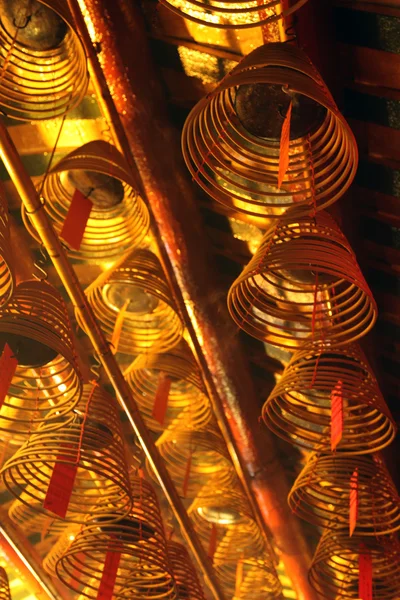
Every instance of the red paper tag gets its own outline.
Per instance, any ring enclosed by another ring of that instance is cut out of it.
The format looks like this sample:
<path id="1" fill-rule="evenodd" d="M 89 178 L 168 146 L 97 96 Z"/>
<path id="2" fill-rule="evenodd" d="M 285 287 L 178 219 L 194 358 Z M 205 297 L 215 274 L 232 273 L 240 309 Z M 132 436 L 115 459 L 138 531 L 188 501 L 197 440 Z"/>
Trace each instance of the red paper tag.
<path id="1" fill-rule="evenodd" d="M 342 438 L 343 432 L 343 392 L 342 390 L 343 386 L 342 381 L 338 381 L 335 387 L 331 393 L 331 450 L 334 451 Z"/>
<path id="2" fill-rule="evenodd" d="M 292 102 L 290 102 L 282 127 L 281 133 L 280 146 L 279 164 L 278 181 L 278 188 L 281 188 L 282 183 L 289 166 L 289 157 L 290 135 L 291 116 L 292 110 Z"/>
<path id="3" fill-rule="evenodd" d="M 190 477 L 191 466 L 192 460 L 192 453 L 191 451 L 187 461 L 184 479 L 182 487 L 182 492 L 184 497 L 186 498 Z"/>
<path id="4" fill-rule="evenodd" d="M 128 306 L 129 306 L 130 301 L 128 298 L 124 304 L 118 314 L 116 319 L 112 336 L 111 340 L 111 344 L 113 348 L 113 353 L 115 354 L 117 353 L 121 335 L 122 331 L 123 324 Z"/>
<path id="5" fill-rule="evenodd" d="M 372 559 L 370 554 L 368 550 L 364 547 L 360 547 L 359 560 L 359 588 L 358 595 L 360 600 L 373 600 L 373 580 Z"/>
<path id="6" fill-rule="evenodd" d="M 350 503 L 349 510 L 350 508 L 349 521 L 349 532 L 350 538 L 354 532 L 357 523 L 358 513 L 358 468 L 356 468 L 353 473 L 350 479 Z"/>
<path id="7" fill-rule="evenodd" d="M 217 535 L 218 531 L 216 525 L 213 523 L 211 527 L 211 531 L 210 535 L 208 553 L 208 557 L 212 560 L 213 560 L 217 545 Z"/>
<path id="8" fill-rule="evenodd" d="M 0 410 L 3 405 L 6 396 L 10 386 L 18 364 L 18 359 L 14 356 L 13 352 L 6 342 L 2 354 L 0 358 Z"/>
<path id="9" fill-rule="evenodd" d="M 111 551 L 110 546 L 112 545 L 112 541 L 110 541 L 105 560 L 102 576 L 99 587 L 97 598 L 97 600 L 113 600 L 113 593 L 122 552 Z"/>
<path id="10" fill-rule="evenodd" d="M 155 420 L 162 425 L 164 424 L 166 413 L 167 412 L 169 395 L 171 384 L 171 380 L 164 372 L 160 371 L 158 379 L 158 385 L 156 393 L 154 400 L 152 415 Z"/>
<path id="11" fill-rule="evenodd" d="M 44 508 L 49 510 L 60 517 L 65 519 L 68 508 L 78 468 L 77 461 L 72 464 L 67 464 L 59 461 L 69 461 L 76 460 L 72 453 L 67 455 L 59 454 L 51 476 L 45 499 L 43 505 Z M 67 449 L 66 444 L 64 449 Z"/>
<path id="12" fill-rule="evenodd" d="M 86 227 L 93 205 L 92 201 L 76 189 L 72 198 L 70 206 L 61 231 L 60 235 L 70 247 L 79 251 Z"/>

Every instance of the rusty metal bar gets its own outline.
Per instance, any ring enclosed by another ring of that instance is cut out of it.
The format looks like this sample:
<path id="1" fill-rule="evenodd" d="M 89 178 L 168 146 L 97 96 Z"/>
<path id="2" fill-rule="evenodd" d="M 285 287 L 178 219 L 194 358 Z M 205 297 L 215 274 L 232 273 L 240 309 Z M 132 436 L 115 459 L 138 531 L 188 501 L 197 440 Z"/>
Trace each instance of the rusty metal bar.
<path id="1" fill-rule="evenodd" d="M 183 313 L 187 327 L 204 373 L 211 400 L 232 459 L 261 527 L 268 525 L 299 600 L 314 600 L 318 597 L 309 585 L 307 575 L 310 556 L 299 522 L 289 510 L 286 500 L 289 488 L 275 450 L 273 437 L 258 422 L 260 409 L 248 368 L 236 331 L 227 313 L 224 292 L 220 287 L 213 270 L 212 257 L 207 254 L 206 239 L 193 189 L 182 160 L 177 134 L 170 125 L 161 81 L 154 68 L 139 4 L 125 0 L 78 0 L 84 8 L 92 41 L 97 50 L 96 57 L 100 64 L 112 97 L 124 127 L 141 180 L 141 186 L 150 205 L 155 220 L 159 245 Z M 89 58 L 94 51 L 87 47 Z"/>
<path id="2" fill-rule="evenodd" d="M 225 600 L 211 564 L 196 533 L 156 446 L 143 420 L 129 388 L 88 302 L 74 271 L 44 209 L 33 184 L 24 167 L 6 127 L 0 121 L 0 156 L 35 227 L 56 269 L 73 305 L 78 311 L 95 351 L 98 356 L 136 435 L 158 479 L 162 489 L 173 509 L 178 522 L 216 600 Z"/>

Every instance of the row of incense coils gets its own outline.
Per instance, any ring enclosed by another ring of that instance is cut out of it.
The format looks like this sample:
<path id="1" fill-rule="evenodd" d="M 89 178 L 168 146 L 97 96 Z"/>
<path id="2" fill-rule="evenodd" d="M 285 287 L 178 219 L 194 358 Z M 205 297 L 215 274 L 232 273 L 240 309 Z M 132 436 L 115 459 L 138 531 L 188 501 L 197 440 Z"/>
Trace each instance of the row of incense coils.
<path id="1" fill-rule="evenodd" d="M 303 519 L 325 529 L 310 569 L 310 583 L 323 598 L 364 598 L 393 599 L 400 597 L 400 547 L 396 532 L 400 529 L 400 500 L 394 484 L 378 452 L 390 444 L 396 434 L 396 424 L 382 396 L 373 373 L 357 341 L 371 330 L 377 318 L 377 307 L 348 242 L 335 221 L 324 209 L 341 197 L 351 184 L 357 167 L 358 155 L 354 137 L 316 70 L 302 50 L 286 44 L 268 44 L 247 55 L 211 93 L 197 104 L 186 121 L 182 141 L 185 160 L 194 180 L 216 201 L 248 217 L 273 220 L 253 258 L 230 288 L 228 295 L 229 312 L 238 327 L 260 341 L 295 352 L 263 407 L 262 416 L 266 425 L 278 436 L 311 453 L 289 496 L 290 507 Z M 283 108 L 293 105 L 287 168 L 281 186 L 277 184 L 280 166 L 280 131 L 285 115 L 273 119 L 274 103 L 283 102 Z"/>
<path id="2" fill-rule="evenodd" d="M 136 597 L 159 598 L 205 598 L 185 548 L 173 542 L 167 543 L 156 496 L 152 486 L 141 477 L 128 471 L 117 402 L 95 382 L 82 385 L 73 345 L 67 310 L 59 293 L 48 282 L 32 280 L 19 284 L 11 297 L 1 310 L 1 336 L 6 345 L 0 361 L 3 375 L 9 374 L 11 382 L 1 410 L 1 428 L 10 435 L 7 443 L 14 451 L 1 470 L 4 485 L 16 499 L 10 509 L 10 518 L 28 532 L 46 530 L 48 536 L 58 536 L 59 540 L 45 561 L 45 568 L 77 593 L 87 598 L 126 597 L 126 592 Z"/>
<path id="3" fill-rule="evenodd" d="M 117 420 L 110 396 L 105 400 L 104 392 L 84 386 L 82 395 L 74 350 L 65 328 L 69 320 L 60 295 L 45 281 L 28 281 L 15 286 L 7 223 L 7 212 L 4 204 L 2 260 L 3 303 L 1 321 L 10 323 L 4 337 L 19 362 L 0 413 L 0 429 L 4 431 L 4 457 L 11 455 L 2 468 L 4 484 L 17 497 L 10 510 L 10 518 L 24 528 L 44 530 L 47 537 L 62 536 L 44 563 L 47 569 L 85 597 L 96 597 L 104 589 L 103 570 L 110 565 L 109 552 L 122 556 L 114 584 L 114 595 L 130 593 L 129 572 L 143 555 L 148 561 L 135 579 L 135 592 L 167 598 L 175 594 L 162 558 L 152 537 L 160 528 L 140 520 L 138 525 L 129 521 L 130 496 L 126 476 L 121 469 L 123 459 Z M 215 422 L 194 358 L 182 341 L 183 325 L 173 301 L 159 260 L 146 246 L 150 218 L 146 206 L 137 194 L 129 167 L 115 148 L 100 139 L 75 150 L 51 168 L 40 188 L 45 210 L 60 236 L 76 190 L 93 203 L 79 249 L 67 245 L 68 254 L 76 261 L 93 262 L 115 258 L 116 262 L 86 290 L 87 297 L 115 352 L 139 356 L 125 374 L 154 430 L 161 431 L 168 422 L 175 425 L 180 413 L 187 417 L 188 430 L 181 419 L 183 467 L 178 465 L 177 485 L 184 486 L 186 498 L 199 494 L 215 471 L 215 489 L 232 492 L 235 477 L 226 449 Z M 87 80 L 81 76 L 77 86 L 74 77 L 85 70 L 82 49 L 63 1 L 43 10 L 51 21 L 57 19 L 62 35 L 56 48 L 26 50 L 27 38 L 36 36 L 34 29 L 26 28 L 4 44 L 4 52 L 14 54 L 14 62 L 5 68 L 5 78 L 0 87 L 0 101 L 8 115 L 23 121 L 57 117 L 75 107 L 85 95 Z M 240 491 L 242 512 L 232 511 L 227 523 L 221 515 L 220 498 L 213 507 L 209 489 L 204 503 L 205 524 L 201 527 L 204 544 L 213 547 L 222 583 L 239 598 L 279 595 L 280 586 L 271 557 L 266 553 L 254 520 L 241 514 L 249 510 Z M 42 63 L 51 61 L 55 88 L 57 87 L 57 59 L 69 61 L 72 54 L 76 62 L 67 75 L 64 96 L 57 91 L 57 100 Z M 154 398 L 160 386 L 159 373 L 172 382 L 164 421 L 154 417 Z M 36 95 L 23 95 L 28 62 L 39 67 Z M 169 436 L 158 445 L 175 475 L 176 442 Z M 37 242 L 41 242 L 28 214 L 22 207 L 23 223 Z M 255 539 L 250 551 L 244 550 L 243 520 Z M 181 589 L 178 598 L 201 598 L 200 592 Z M 12 35 L 13 19 L 6 20 L 3 14 L 4 36 Z M 21 87 L 17 96 L 10 90 L 10 82 Z M 139 578 L 145 571 L 155 584 Z M 146 491 L 146 505 L 151 506 L 151 493 Z M 66 524 L 74 524 L 80 531 L 65 529 Z M 147 537 L 152 545 L 143 550 Z M 23 51 L 25 63 L 18 62 Z M 64 345 L 55 340 L 61 335 Z M 34 366 L 28 362 L 36 355 Z M 119 335 L 115 335 L 119 319 Z"/>
<path id="4" fill-rule="evenodd" d="M 370 330 L 376 318 L 376 306 L 348 244 L 333 220 L 322 210 L 340 198 L 352 182 L 357 165 L 357 148 L 350 130 L 314 67 L 300 50 L 284 44 L 269 44 L 254 51 L 237 66 L 212 94 L 198 104 L 187 119 L 183 135 L 183 153 L 192 176 L 210 196 L 232 210 L 254 217 L 279 219 L 238 281 L 230 289 L 228 304 L 236 324 L 258 339 L 294 350 L 295 355 L 263 409 L 264 420 L 277 434 L 318 454 L 311 458 L 314 474 L 325 457 L 335 461 L 351 455 L 350 475 L 358 473 L 358 495 L 372 480 L 363 480 L 360 453 L 365 453 L 370 469 L 381 479 L 384 468 L 380 460 L 368 455 L 386 446 L 394 438 L 395 426 L 369 367 L 355 341 Z M 7 423 L 18 423 L 18 435 L 33 434 L 3 468 L 7 487 L 33 502 L 32 489 L 24 486 L 33 474 L 49 483 L 53 470 L 36 465 L 38 452 L 48 458 L 57 447 L 64 460 L 69 450 L 60 448 L 58 439 L 67 422 L 81 429 L 87 412 L 78 408 L 78 386 L 73 350 L 65 338 L 65 319 L 54 313 L 55 291 L 41 281 L 21 283 L 3 310 L 6 336 L 19 363 L 3 410 Z M 51 170 L 43 191 L 47 212 L 60 233 L 74 189 L 106 188 L 111 199 L 104 204 L 101 192 L 96 195 L 80 251 L 74 255 L 86 261 L 120 254 L 122 248 L 139 247 L 146 234 L 149 220 L 147 210 L 135 192 L 129 170 L 113 147 L 103 142 L 94 142 L 68 156 Z M 146 250 L 137 250 L 134 264 L 122 262 L 87 289 L 88 297 L 110 340 L 119 311 L 125 310 L 117 349 L 139 354 L 158 351 L 160 355 L 176 348 L 184 330 L 167 290 L 162 287 L 158 260 Z M 0 88 L 0 102 L 10 116 L 25 120 L 58 116 L 77 105 L 86 90 L 84 54 L 62 1 L 52 4 L 65 26 L 55 53 L 54 47 L 22 53 L 24 31 L 14 38 L 9 19 L 4 29 L 3 64 L 11 51 L 17 57 L 7 67 Z M 177 406 L 167 405 L 171 422 L 157 442 L 177 484 L 182 486 L 185 496 L 202 493 L 205 475 L 218 478 L 218 488 L 231 490 L 231 466 L 206 400 L 186 407 L 180 394 Z M 355 597 L 355 556 L 359 547 L 357 526 L 352 538 L 342 534 L 343 519 L 336 516 L 335 535 L 323 535 L 311 573 L 311 581 L 330 598 L 338 589 L 349 598 Z M 260 122 L 247 110 L 267 89 L 284 89 L 286 105 L 292 99 L 300 125 L 289 141 L 289 165 L 280 188 L 277 184 L 279 168 L 279 138 L 268 123 Z M 47 100 L 55 95 L 45 81 L 49 71 L 41 70 L 37 95 L 14 94 L 15 82 L 19 80 L 22 93 L 27 66 L 50 60 L 53 82 L 60 58 L 70 62 L 69 85 L 55 103 Z M 373 555 L 377 598 L 393 597 L 386 575 L 390 571 L 390 585 L 398 586 L 397 573 L 387 566 L 386 557 L 397 557 L 396 545 L 384 536 L 383 551 Z M 308 517 L 336 505 L 318 492 L 309 492 L 310 473 L 291 495 L 292 507 Z M 330 455 L 331 392 L 339 383 L 343 404 L 343 433 L 335 455 Z M 381 535 L 397 530 L 396 508 L 385 508 L 391 516 L 383 527 L 372 525 L 374 536 L 363 536 L 363 543 L 374 553 Z M 13 282 L 5 235 L 1 283 L 4 299 L 10 299 Z M 218 546 L 241 548 L 234 536 L 242 530 L 229 523 L 213 554 L 219 560 Z M 149 392 L 139 387 L 144 383 L 134 379 L 147 417 L 155 423 Z M 396 507 L 398 500 L 387 473 L 383 474 L 389 490 L 386 507 Z M 38 365 L 24 364 L 24 355 L 33 356 L 27 340 L 32 340 L 32 324 L 36 332 L 33 338 Z M 230 563 L 219 566 L 221 577 L 230 582 L 238 575 Z M 42 335 L 41 317 L 50 305 L 48 329 L 58 341 Z M 95 446 L 108 437 L 102 428 L 88 440 Z M 85 479 L 84 492 L 95 497 L 94 478 Z M 44 299 L 37 314 L 32 316 L 32 306 L 38 295 Z M 126 289 L 131 282 L 141 292 L 132 299 Z M 352 557 L 337 561 L 338 547 Z M 322 489 L 334 487 L 324 472 Z M 351 573 L 350 582 L 344 585 L 343 568 Z M 85 444 L 84 434 L 79 446 L 79 465 Z M 317 117 L 304 129 L 310 110 Z M 132 367 L 126 377 L 136 377 L 140 369 Z M 22 215 L 29 230 L 35 235 L 27 214 Z M 216 538 L 216 523 L 211 525 L 210 538 Z M 15 331 L 15 316 L 24 314 L 19 323 Z M 89 181 L 79 177 L 79 171 L 89 176 Z M 78 459 L 71 450 L 70 462 Z M 47 498 L 39 497 L 40 507 Z"/>
<path id="5" fill-rule="evenodd" d="M 129 481 L 121 467 L 124 463 L 123 447 L 115 401 L 98 387 L 86 384 L 82 390 L 67 312 L 61 296 L 48 282 L 31 280 L 19 284 L 0 312 L 0 332 L 18 362 L 0 413 L 0 424 L 6 451 L 13 453 L 3 466 L 2 475 L 5 486 L 17 498 L 10 510 L 10 518 L 24 528 L 43 530 L 51 515 L 58 514 L 47 533 L 57 535 L 64 533 L 65 522 L 88 526 L 94 520 L 92 536 L 98 535 L 98 525 L 115 524 L 130 506 Z M 240 598 L 247 598 L 250 590 L 255 599 L 266 593 L 279 596 L 280 585 L 271 556 L 265 549 L 262 536 L 252 517 L 237 480 L 225 445 L 213 416 L 196 362 L 187 345 L 182 341 L 166 351 L 161 343 L 137 348 L 143 350 L 124 373 L 149 428 L 155 432 L 164 431 L 156 443 L 182 496 L 194 503 L 191 513 L 199 535 L 210 552 L 225 588 Z M 113 302 L 118 295 L 111 287 L 122 283 L 124 292 L 132 285 L 136 301 L 140 290 L 139 280 L 129 276 L 119 281 L 104 277 L 103 284 Z M 168 388 L 164 414 L 155 413 L 155 400 L 168 381 Z M 75 580 L 74 589 L 80 589 L 86 574 L 84 567 Z M 125 275 L 130 273 L 123 259 L 120 268 Z M 72 585 L 59 566 L 60 578 Z M 147 276 L 146 286 L 142 291 L 151 297 Z M 143 319 L 149 301 L 144 297 Z M 102 581 L 99 570 L 98 586 Z"/>

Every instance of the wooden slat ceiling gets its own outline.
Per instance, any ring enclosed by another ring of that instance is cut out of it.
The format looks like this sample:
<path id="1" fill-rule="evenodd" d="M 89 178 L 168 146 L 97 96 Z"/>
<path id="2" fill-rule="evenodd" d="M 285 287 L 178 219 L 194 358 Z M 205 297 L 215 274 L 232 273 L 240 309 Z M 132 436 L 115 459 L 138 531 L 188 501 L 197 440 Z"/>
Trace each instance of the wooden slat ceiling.
<path id="1" fill-rule="evenodd" d="M 334 81 L 338 104 L 351 124 L 358 141 L 361 158 L 355 184 L 334 211 L 351 243 L 379 306 L 379 320 L 364 345 L 378 377 L 386 399 L 396 419 L 400 422 L 399 396 L 400 386 L 400 168 L 400 19 L 400 0 L 351 1 L 334 0 L 330 6 L 333 16 L 330 33 L 334 44 L 322 50 L 329 55 L 334 68 L 322 75 L 329 81 Z M 238 33 L 210 31 L 187 22 L 168 11 L 155 0 L 142 0 L 154 56 L 167 94 L 171 123 L 180 128 L 193 105 L 221 79 L 243 55 L 262 43 L 261 31 L 257 28 Z M 215 256 L 216 266 L 227 290 L 254 252 L 263 232 L 257 220 L 243 222 L 241 215 L 231 213 L 199 192 L 199 201 L 208 236 L 207 241 Z M 59 120 L 36 125 L 9 122 L 10 132 L 20 151 L 29 174 L 35 178 L 44 173 L 60 124 Z M 90 90 L 82 105 L 66 119 L 58 146 L 56 160 L 80 144 L 101 137 L 107 139 L 106 125 Z M 260 343 L 239 332 L 243 339 L 251 364 L 261 409 L 262 404 L 291 355 Z M 288 479 L 293 481 L 303 462 L 302 453 L 277 440 Z M 22 228 L 18 201 L 6 171 L 0 166 L 0 178 L 6 182 L 11 214 L 31 251 L 35 252 L 35 246 Z M 304 36 L 313 36 L 307 10 L 299 13 L 299 42 L 306 47 L 313 48 Z M 99 272 L 102 265 L 75 265 L 82 284 L 85 288 Z M 388 462 L 396 478 L 396 456 L 400 455 L 398 441 L 387 452 Z M 306 531 L 313 545 L 318 541 L 318 531 L 306 525 Z M 28 594 L 17 592 L 15 583 L 13 600 L 35 600 Z M 31 538 L 41 553 L 47 551 L 38 538 Z M 285 598 L 295 598 L 286 579 Z M 318 16 L 320 0 L 309 0 Z M 6 507 L 10 499 L 3 495 L 0 500 Z M 328 23 L 319 21 L 315 21 L 322 30 Z M 55 273 L 49 268 L 50 279 L 56 281 Z M 83 339 L 83 354 L 87 349 Z M 12 577 L 18 581 L 18 572 Z"/>

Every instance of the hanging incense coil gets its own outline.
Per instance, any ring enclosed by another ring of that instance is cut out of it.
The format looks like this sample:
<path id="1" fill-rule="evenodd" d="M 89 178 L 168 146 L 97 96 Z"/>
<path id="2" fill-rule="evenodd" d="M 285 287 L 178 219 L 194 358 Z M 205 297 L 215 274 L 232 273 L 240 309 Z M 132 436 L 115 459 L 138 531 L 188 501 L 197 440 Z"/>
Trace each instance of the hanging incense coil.
<path id="1" fill-rule="evenodd" d="M 189 114 L 183 130 L 182 143 L 184 159 L 193 178 L 213 199 L 233 210 L 257 217 L 281 217 L 291 205 L 296 204 L 296 216 L 300 217 L 324 208 L 338 200 L 350 185 L 356 173 L 358 154 L 355 139 L 348 125 L 338 109 L 316 70 L 300 48 L 286 43 L 270 43 L 251 51 L 220 83 L 213 92 L 201 100 Z M 279 190 L 278 186 L 280 139 L 282 125 L 291 101 L 293 106 L 290 132 L 289 165 Z"/>
<path id="2" fill-rule="evenodd" d="M 124 316 L 121 326 L 118 347 L 119 352 L 133 355 L 148 352 L 165 352 L 179 343 L 183 334 L 183 324 L 176 308 L 158 258 L 149 250 L 139 249 L 129 255 L 123 262 L 100 275 L 85 291 L 89 302 L 102 327 L 107 339 L 111 341 L 115 330 L 117 318 L 121 310 L 124 310 Z"/>
<path id="3" fill-rule="evenodd" d="M 43 567 L 46 572 L 53 577 L 57 577 L 56 568 L 56 563 L 60 560 L 71 544 L 80 530 L 80 526 L 76 525 L 68 525 L 64 530 L 56 542 L 43 560 Z"/>
<path id="4" fill-rule="evenodd" d="M 292 349 L 301 347 L 311 339 L 315 345 L 338 346 L 350 343 L 365 335 L 371 329 L 377 318 L 377 307 L 371 292 L 358 266 L 354 253 L 336 223 L 328 213 L 320 212 L 315 216 L 287 222 L 279 222 L 267 232 L 258 250 L 248 265 L 232 286 L 228 294 L 228 305 L 231 316 L 239 327 L 254 337 L 274 345 Z"/>
<path id="5" fill-rule="evenodd" d="M 81 587 L 85 585 L 84 597 L 97 599 L 104 566 L 107 555 L 120 554 L 120 561 L 112 597 L 116 599 L 123 598 L 151 598 L 176 600 L 176 590 L 171 569 L 168 560 L 167 546 L 157 498 L 152 486 L 141 478 L 131 477 L 133 506 L 129 515 L 112 524 L 103 523 L 100 519 L 91 519 L 84 526 L 56 564 L 56 572 L 61 581 L 75 592 L 79 592 Z M 91 579 L 88 583 L 89 575 Z"/>
<path id="6" fill-rule="evenodd" d="M 0 600 L 12 600 L 9 585 L 8 577 L 6 572 L 4 568 L 0 566 Z"/>
<path id="7" fill-rule="evenodd" d="M 165 353 L 144 354 L 137 357 L 130 367 L 125 371 L 124 375 L 149 429 L 156 432 L 163 430 L 178 416 L 183 409 L 190 407 L 190 424 L 195 430 L 204 426 L 212 419 L 210 403 L 205 391 L 197 364 L 189 348 L 184 342 Z M 157 393 L 160 384 L 160 378 L 166 376 L 170 381 L 170 387 L 168 397 L 168 404 L 163 425 L 153 417 L 153 410 Z"/>
<path id="8" fill-rule="evenodd" d="M 185 547 L 181 544 L 176 542 L 170 541 L 168 544 L 168 553 L 170 562 L 174 577 L 177 590 L 177 600 L 205 600 L 205 596 L 195 568 L 189 555 Z"/>
<path id="9" fill-rule="evenodd" d="M 230 563 L 216 567 L 216 572 L 225 592 L 226 596 L 233 596 L 233 600 L 262 600 L 276 598 L 281 598 L 282 588 L 274 566 L 268 556 L 262 554 L 256 557 L 247 558 L 240 561 L 240 566 L 235 563 Z M 238 577 L 238 569 L 242 571 L 240 579 Z"/>
<path id="10" fill-rule="evenodd" d="M 6 200 L 5 191 L 0 184 L 0 307 L 4 306 L 10 299 L 14 291 L 15 285 L 15 278 L 13 266 L 13 254 L 11 245 L 9 225 L 7 201 Z"/>
<path id="11" fill-rule="evenodd" d="M 45 507 L 54 471 L 61 465 L 76 474 L 65 518 L 68 522 L 81 523 L 85 521 L 88 514 L 99 515 L 107 522 L 115 519 L 115 510 L 123 515 L 128 513 L 131 507 L 131 493 L 118 408 L 115 399 L 98 386 L 87 384 L 84 388 L 81 402 L 70 416 L 57 416 L 61 428 L 55 431 L 47 431 L 46 421 L 31 435 L 29 439 L 4 466 L 2 470 L 4 484 L 12 495 L 31 508 L 49 516 L 54 516 L 54 511 Z"/>
<path id="12" fill-rule="evenodd" d="M 324 598 L 335 600 L 339 597 L 345 599 L 356 599 L 360 598 L 358 589 L 359 573 L 359 554 L 367 553 L 372 557 L 372 572 L 373 596 L 374 600 L 393 600 L 400 597 L 400 546 L 398 540 L 384 537 L 380 538 L 367 538 L 354 535 L 350 538 L 347 529 L 342 529 L 335 531 L 328 529 L 323 534 L 316 551 L 309 574 L 310 585 Z"/>
<path id="13" fill-rule="evenodd" d="M 25 121 L 43 120 L 61 116 L 76 107 L 84 97 L 88 86 L 88 77 L 85 52 L 68 9 L 68 2 L 61 0 L 53 0 L 49 2 L 15 2 L 15 0 L 2 0 L 0 18 L 0 70 L 2 74 L 0 85 L 0 104 L 9 117 Z"/>
<path id="14" fill-rule="evenodd" d="M 331 427 L 332 407 L 331 394 L 341 381 L 343 404 L 343 436 L 336 449 L 350 455 L 366 454 L 376 452 L 391 443 L 396 433 L 396 425 L 382 396 L 370 366 L 358 345 L 353 344 L 336 350 L 319 352 L 312 347 L 303 349 L 295 353 L 263 407 L 262 414 L 265 423 L 276 435 L 298 446 L 324 453 L 331 452 Z"/>
<path id="15" fill-rule="evenodd" d="M 224 527 L 243 525 L 247 522 L 254 520 L 248 503 L 243 493 L 239 488 L 238 481 L 233 478 L 227 487 L 217 472 L 198 493 L 188 511 L 198 530 L 201 530 L 202 525 L 206 523 Z"/>
<path id="16" fill-rule="evenodd" d="M 160 453 L 176 486 L 184 497 L 193 498 L 211 477 L 218 475 L 227 487 L 234 476 L 234 472 L 230 462 L 228 451 L 221 435 L 216 428 L 210 426 L 205 429 L 193 430 L 186 426 L 190 419 L 189 411 L 185 409 L 176 420 L 158 439 L 156 443 Z"/>
<path id="17" fill-rule="evenodd" d="M 292 511 L 305 520 L 317 526 L 334 528 L 340 523 L 344 526 L 349 523 L 350 508 L 351 480 L 356 469 L 358 504 L 357 518 L 355 531 L 357 535 L 374 536 L 392 533 L 400 529 L 400 500 L 394 484 L 382 460 L 377 456 L 366 455 L 349 457 L 339 453 L 326 455 L 312 455 L 295 482 L 288 499 Z"/>
<path id="18" fill-rule="evenodd" d="M 109 260 L 141 244 L 149 230 L 149 213 L 143 201 L 135 192 L 136 185 L 126 161 L 114 146 L 102 140 L 98 140 L 87 143 L 69 154 L 52 167 L 39 188 L 44 199 L 44 208 L 52 222 L 56 231 L 60 235 L 76 189 L 93 203 L 79 250 L 67 246 L 68 255 L 77 260 L 90 261 Z M 38 240 L 38 236 L 23 205 L 22 210 L 23 220 L 31 235 Z"/>
<path id="19" fill-rule="evenodd" d="M 262 552 L 264 548 L 264 541 L 261 532 L 253 520 L 241 527 L 233 526 L 226 529 L 222 538 L 218 544 L 213 559 L 213 563 L 215 567 L 231 562 L 237 563 L 242 557 L 247 558 L 253 556 L 259 556 Z"/>
<path id="20" fill-rule="evenodd" d="M 45 420 L 48 428 L 57 427 L 58 418 L 68 414 L 80 400 L 82 385 L 73 344 L 69 318 L 66 306 L 59 292 L 47 282 L 34 280 L 20 283 L 9 303 L 0 310 L 0 345 L 7 344 L 19 362 L 0 413 L 0 430 L 16 436 L 16 442 L 20 443 L 20 436 L 26 436 Z M 47 416 L 51 408 L 58 410 L 52 412 L 51 416 Z"/>
<path id="21" fill-rule="evenodd" d="M 278 13 L 276 9 L 278 3 L 274 0 L 251 1 L 235 0 L 211 0 L 211 2 L 204 0 L 160 0 L 160 3 L 178 15 L 201 25 L 223 29 L 242 29 L 260 26 L 273 23 L 280 19 L 287 17 L 297 10 L 307 2 L 307 0 L 298 0 L 289 8 Z"/>
<path id="22" fill-rule="evenodd" d="M 242 492 L 237 487 L 237 482 L 232 481 L 230 485 L 226 486 L 218 475 L 210 479 L 197 495 L 188 511 L 197 533 L 205 545 L 210 538 L 211 528 L 216 526 L 218 533 L 216 551 L 214 555 L 214 565 L 227 562 L 238 561 L 241 557 L 258 556 L 264 549 L 264 540 L 260 531 L 255 522 L 247 501 Z"/>
<path id="23" fill-rule="evenodd" d="M 62 534 L 66 528 L 71 527 L 69 523 L 56 517 L 55 515 L 49 516 L 41 512 L 41 506 L 40 502 L 33 502 L 28 494 L 22 494 L 23 501 L 15 499 L 10 506 L 8 511 L 8 515 L 11 521 L 20 527 L 23 531 L 40 532 L 42 538 L 49 536 L 58 536 Z"/>

